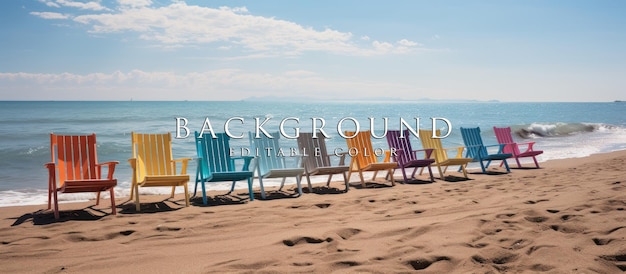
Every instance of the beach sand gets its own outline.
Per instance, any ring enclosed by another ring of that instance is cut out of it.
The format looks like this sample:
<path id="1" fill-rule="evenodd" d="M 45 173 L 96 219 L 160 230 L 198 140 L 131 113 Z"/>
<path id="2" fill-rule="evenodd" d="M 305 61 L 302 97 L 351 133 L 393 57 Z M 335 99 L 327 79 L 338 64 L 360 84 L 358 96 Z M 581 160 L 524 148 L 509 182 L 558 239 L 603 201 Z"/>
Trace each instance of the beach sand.
<path id="1" fill-rule="evenodd" d="M 437 181 L 431 184 L 398 184 L 394 187 L 367 188 L 354 187 L 347 193 L 340 193 L 341 182 L 334 182 L 329 189 L 317 187 L 314 193 L 294 199 L 275 192 L 274 199 L 240 203 L 236 197 L 247 198 L 246 190 L 236 190 L 234 197 L 223 196 L 211 200 L 211 206 L 201 206 L 201 200 L 194 199 L 191 207 L 185 209 L 181 194 L 172 201 L 163 201 L 167 196 L 143 196 L 142 212 L 135 212 L 133 203 L 122 204 L 125 199 L 119 199 L 118 216 L 112 216 L 105 200 L 95 208 L 93 202 L 60 204 L 61 218 L 57 223 L 45 205 L 0 208 L 0 272 L 76 273 L 121 272 L 160 273 L 247 272 L 376 272 L 471 273 L 499 272 L 600 273 L 620 273 L 626 270 L 626 150 L 582 158 L 542 162 L 542 169 L 514 169 L 508 174 L 470 174 L 471 180 Z M 357 176 L 353 175 L 352 182 L 358 182 Z"/>

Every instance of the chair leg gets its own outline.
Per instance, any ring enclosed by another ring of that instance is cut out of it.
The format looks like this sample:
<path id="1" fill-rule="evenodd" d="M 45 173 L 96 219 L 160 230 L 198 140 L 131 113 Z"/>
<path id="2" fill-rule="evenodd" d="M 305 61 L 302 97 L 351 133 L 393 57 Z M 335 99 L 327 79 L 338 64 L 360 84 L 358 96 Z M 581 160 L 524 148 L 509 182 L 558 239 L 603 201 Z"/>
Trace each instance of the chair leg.
<path id="1" fill-rule="evenodd" d="M 462 167 L 462 171 L 464 175 L 465 178 L 468 179 L 469 179 L 467 173 L 466 168 L 467 164 L 460 166 Z"/>
<path id="2" fill-rule="evenodd" d="M 133 200 L 134 196 L 135 192 L 134 194 L 135 187 L 134 189 L 134 182 L 131 182 L 130 194 L 129 201 L 132 200 Z"/>
<path id="3" fill-rule="evenodd" d="M 135 184 L 134 188 L 135 192 L 135 199 L 136 211 L 139 212 L 140 212 L 140 206 L 139 197 L 138 188 L 138 184 Z"/>
<path id="4" fill-rule="evenodd" d="M 342 172 L 343 177 L 344 179 L 345 187 L 345 191 L 348 192 L 349 188 L 349 184 L 348 177 L 347 177 L 345 172 Z"/>
<path id="5" fill-rule="evenodd" d="M 262 178 L 263 177 L 259 176 L 260 187 L 261 191 L 261 195 L 262 199 L 266 199 L 266 195 L 264 190 L 263 181 L 262 183 Z"/>
<path id="6" fill-rule="evenodd" d="M 505 168 L 506 166 L 507 173 L 510 173 L 510 169 L 508 163 L 504 162 Z"/>
<path id="7" fill-rule="evenodd" d="M 176 186 L 172 186 L 172 189 L 170 198 L 174 198 Z"/>
<path id="8" fill-rule="evenodd" d="M 413 170 L 413 171 L 410 178 L 413 179 L 415 178 L 415 175 L 418 169 L 418 167 L 415 167 Z M 423 171 L 423 166 L 422 169 Z"/>
<path id="9" fill-rule="evenodd" d="M 372 178 L 373 182 L 374 181 L 377 175 L 378 171 L 377 169 L 376 172 L 375 170 Z"/>
<path id="10" fill-rule="evenodd" d="M 51 188 L 52 190 L 51 186 L 49 186 L 48 197 L 48 208 L 46 209 L 50 210 L 51 208 L 52 196 L 52 192 Z"/>
<path id="11" fill-rule="evenodd" d="M 183 185 L 184 189 L 185 201 L 186 207 L 189 207 L 190 205 L 189 197 L 188 186 L 187 182 L 186 181 Z"/>
<path id="12" fill-rule="evenodd" d="M 440 176 L 442 180 L 445 180 L 444 172 L 442 170 L 440 165 L 436 166 L 438 167 L 438 169 Z"/>
<path id="13" fill-rule="evenodd" d="M 517 164 L 518 168 L 521 168 L 522 167 L 520 161 L 519 162 L 519 157 L 514 158 L 516 159 Z M 533 158 L 534 160 L 534 157 Z"/>
<path id="14" fill-rule="evenodd" d="M 296 175 L 296 180 L 298 192 L 299 196 L 303 195 L 303 193 L 301 183 L 301 175 Z"/>
<path id="15" fill-rule="evenodd" d="M 533 156 L 533 159 L 537 169 L 538 167 L 539 169 L 539 165 L 537 160 L 535 156 Z"/>
<path id="16" fill-rule="evenodd" d="M 366 185 L 363 177 L 363 173 L 361 169 L 359 169 L 359 174 L 361 182 L 363 188 L 366 188 Z"/>
<path id="17" fill-rule="evenodd" d="M 313 192 L 312 187 L 312 186 L 309 173 L 306 173 L 306 177 L 309 190 L 310 194 L 311 193 Z"/>
<path id="18" fill-rule="evenodd" d="M 249 178 L 248 179 L 248 185 L 249 195 L 250 201 L 253 201 L 254 199 L 253 187 L 252 186 L 253 181 L 251 177 Z"/>
<path id="19" fill-rule="evenodd" d="M 435 180 L 432 172 L 431 166 L 429 164 L 428 169 L 431 181 L 432 182 L 436 181 Z M 422 169 L 423 171 L 423 168 Z"/>
<path id="20" fill-rule="evenodd" d="M 402 168 L 402 172 L 403 178 L 404 179 L 403 183 L 406 184 L 408 183 L 408 180 L 406 174 L 405 168 Z M 393 178 L 392 179 L 393 181 Z"/>
<path id="21" fill-rule="evenodd" d="M 486 173 L 486 169 L 482 160 L 479 160 L 480 165 L 481 167 L 482 173 Z"/>
<path id="22" fill-rule="evenodd" d="M 117 210 L 116 209 L 115 199 L 114 190 L 113 188 L 110 188 L 110 197 L 111 201 L 112 215 L 116 215 Z"/>
<path id="23" fill-rule="evenodd" d="M 389 169 L 388 171 L 388 175 L 391 179 L 391 182 L 392 186 L 395 186 L 395 180 L 393 178 L 393 169 Z"/>
<path id="24" fill-rule="evenodd" d="M 199 180 L 196 178 L 195 184 L 194 186 L 194 190 L 193 197 L 195 197 L 197 192 L 197 188 Z"/>
<path id="25" fill-rule="evenodd" d="M 329 176 L 327 180 L 327 187 L 329 187 L 331 181 L 334 174 L 329 174 Z"/>
<path id="26" fill-rule="evenodd" d="M 101 192 L 99 191 L 97 192 L 96 205 L 99 205 L 100 197 Z"/>
<path id="27" fill-rule="evenodd" d="M 206 194 L 206 189 L 205 182 L 203 179 L 201 182 L 201 186 L 202 194 L 203 204 L 206 205 L 208 204 L 208 200 Z"/>
<path id="28" fill-rule="evenodd" d="M 59 217 L 58 200 L 57 192 L 56 189 L 53 193 L 54 203 L 54 216 L 58 221 Z"/>

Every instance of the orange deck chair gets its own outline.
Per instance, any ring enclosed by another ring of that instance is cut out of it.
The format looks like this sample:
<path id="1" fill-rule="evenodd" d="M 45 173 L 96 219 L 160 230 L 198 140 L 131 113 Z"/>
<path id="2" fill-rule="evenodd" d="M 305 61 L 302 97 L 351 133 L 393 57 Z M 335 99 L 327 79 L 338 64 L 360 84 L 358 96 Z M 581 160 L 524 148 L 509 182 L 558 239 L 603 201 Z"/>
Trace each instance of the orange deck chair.
<path id="1" fill-rule="evenodd" d="M 112 215 L 116 215 L 116 209 L 114 192 L 114 188 L 117 184 L 117 179 L 113 178 L 116 165 L 120 162 L 114 161 L 102 163 L 98 163 L 96 149 L 96 135 L 57 135 L 50 133 L 51 146 L 51 162 L 44 165 L 48 170 L 49 174 L 48 209 L 50 209 L 52 201 L 54 201 L 54 215 L 55 219 L 59 219 L 58 200 L 58 196 L 57 192 L 66 193 L 93 192 L 97 192 L 97 198 L 96 205 L 99 205 L 100 197 L 100 192 L 109 190 L 110 195 Z M 108 166 L 108 173 L 106 177 L 102 178 L 102 166 Z"/>

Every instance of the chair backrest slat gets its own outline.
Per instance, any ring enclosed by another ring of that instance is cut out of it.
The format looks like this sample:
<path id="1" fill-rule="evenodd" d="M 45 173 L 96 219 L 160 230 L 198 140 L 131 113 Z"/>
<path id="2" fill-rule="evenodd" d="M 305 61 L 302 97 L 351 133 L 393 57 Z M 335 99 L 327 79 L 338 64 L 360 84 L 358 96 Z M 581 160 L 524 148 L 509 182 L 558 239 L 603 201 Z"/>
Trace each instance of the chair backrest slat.
<path id="1" fill-rule="evenodd" d="M 409 135 L 409 131 L 407 130 L 399 131 L 401 130 L 389 130 L 386 137 L 389 147 L 396 150 L 396 160 L 400 165 L 407 163 L 411 161 L 416 160 L 416 156 L 413 152 L 412 146 L 410 142 Z"/>
<path id="2" fill-rule="evenodd" d="M 357 132 L 349 131 L 345 131 L 345 136 L 352 136 L 356 134 L 355 138 L 346 138 L 347 145 L 349 151 L 356 149 L 357 154 L 353 156 L 362 168 L 370 164 L 379 162 L 373 150 L 373 146 L 371 140 L 371 131 L 363 131 Z"/>
<path id="3" fill-rule="evenodd" d="M 496 136 L 496 138 L 499 144 L 510 144 L 508 145 L 503 147 L 503 153 L 511 153 L 515 155 L 521 154 L 520 153 L 519 148 L 517 144 L 513 141 L 513 139 L 510 127 L 500 128 L 494 126 L 493 128 Z"/>
<path id="4" fill-rule="evenodd" d="M 282 169 L 286 168 L 284 158 L 283 156 L 279 156 L 277 155 L 280 149 L 279 143 L 280 133 L 278 132 L 273 132 L 269 134 L 274 138 L 270 138 L 262 134 L 258 137 L 260 138 L 255 138 L 254 133 L 249 132 L 249 137 L 252 153 L 259 154 L 255 156 L 257 156 L 260 173 L 260 176 L 264 175 L 272 169 Z"/>
<path id="5" fill-rule="evenodd" d="M 306 155 L 303 155 L 303 166 L 310 170 L 321 167 L 326 167 L 331 166 L 330 159 L 325 142 L 325 138 L 323 135 L 313 139 L 313 133 L 305 132 L 301 132 L 297 140 L 299 149 L 301 153 L 306 153 Z"/>
<path id="6" fill-rule="evenodd" d="M 171 133 L 159 134 L 142 134 L 132 132 L 133 157 L 137 159 L 137 176 L 138 181 L 143 181 L 144 176 L 163 175 L 175 175 L 173 168 L 172 158 L 171 137 Z"/>
<path id="7" fill-rule="evenodd" d="M 66 180 L 76 180 L 97 179 L 96 168 L 97 159 L 96 156 L 96 139 L 95 134 L 87 135 L 59 135 L 51 134 L 51 161 L 56 163 L 59 186 L 63 186 Z"/>
<path id="8" fill-rule="evenodd" d="M 461 134 L 465 144 L 467 151 L 468 157 L 476 159 L 487 157 L 488 155 L 487 151 L 483 143 L 480 133 L 480 127 L 472 128 L 465 128 L 461 127 Z"/>
<path id="9" fill-rule="evenodd" d="M 425 130 L 419 129 L 419 137 L 421 141 L 422 145 L 425 149 L 434 149 L 433 153 L 435 157 L 436 163 L 440 163 L 448 160 L 448 153 L 444 149 L 440 139 L 432 138 L 433 134 L 433 130 Z M 435 131 L 436 136 L 441 136 L 440 129 Z"/>
<path id="10" fill-rule="evenodd" d="M 196 144 L 198 155 L 203 161 L 201 168 L 201 171 L 206 178 L 212 173 L 217 172 L 228 172 L 235 171 L 235 168 L 232 162 L 230 152 L 230 147 L 229 143 L 230 137 L 224 133 L 216 133 L 216 138 L 213 138 L 212 135 L 206 133 L 201 136 L 198 132 L 195 132 Z"/>

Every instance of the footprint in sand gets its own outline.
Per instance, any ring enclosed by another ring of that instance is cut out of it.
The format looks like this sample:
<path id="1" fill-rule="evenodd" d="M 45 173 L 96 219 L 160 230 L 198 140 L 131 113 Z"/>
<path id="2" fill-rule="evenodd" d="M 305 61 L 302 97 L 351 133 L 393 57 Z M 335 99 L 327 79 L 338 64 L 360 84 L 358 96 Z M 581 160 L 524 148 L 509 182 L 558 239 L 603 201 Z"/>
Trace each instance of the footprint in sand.
<path id="1" fill-rule="evenodd" d="M 536 204 L 536 203 L 549 201 L 549 199 L 542 199 L 538 200 L 534 200 L 536 201 L 530 200 L 529 200 L 523 203 L 528 204 Z"/>
<path id="2" fill-rule="evenodd" d="M 179 231 L 183 229 L 179 227 L 173 227 L 161 225 L 158 225 L 155 229 L 155 230 L 160 231 Z"/>
<path id="3" fill-rule="evenodd" d="M 598 257 L 602 259 L 615 264 L 616 267 L 622 271 L 626 271 L 626 253 L 619 253 L 621 254 L 611 255 L 603 255 Z"/>
<path id="4" fill-rule="evenodd" d="M 595 244 L 599 246 L 606 245 L 616 239 L 610 239 L 612 238 L 606 239 L 594 238 L 592 239 Z"/>
<path id="5" fill-rule="evenodd" d="M 355 228 L 344 228 L 346 229 L 341 229 L 334 232 L 344 240 L 347 240 L 356 235 L 362 232 L 362 230 Z"/>
<path id="6" fill-rule="evenodd" d="M 440 261 L 451 261 L 453 260 L 449 257 L 445 256 L 437 256 L 431 259 L 420 258 L 412 260 L 405 262 L 415 270 L 423 270 L 431 266 L 431 265 Z"/>
<path id="7" fill-rule="evenodd" d="M 283 244 L 291 247 L 299 244 L 306 243 L 313 244 L 317 244 L 325 242 L 332 242 L 333 240 L 332 238 L 320 239 L 322 238 L 309 237 L 303 236 L 305 237 L 295 237 L 291 239 L 287 239 L 282 241 Z"/>
<path id="8" fill-rule="evenodd" d="M 320 204 L 315 204 L 315 206 L 322 209 L 330 207 L 332 205 L 329 203 L 318 203 Z"/>
<path id="9" fill-rule="evenodd" d="M 524 217 L 524 219 L 530 222 L 539 223 L 541 223 L 547 221 L 549 218 L 541 216 L 526 216 L 528 217 Z"/>

